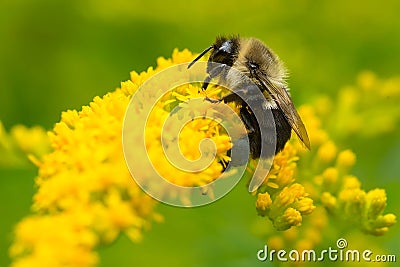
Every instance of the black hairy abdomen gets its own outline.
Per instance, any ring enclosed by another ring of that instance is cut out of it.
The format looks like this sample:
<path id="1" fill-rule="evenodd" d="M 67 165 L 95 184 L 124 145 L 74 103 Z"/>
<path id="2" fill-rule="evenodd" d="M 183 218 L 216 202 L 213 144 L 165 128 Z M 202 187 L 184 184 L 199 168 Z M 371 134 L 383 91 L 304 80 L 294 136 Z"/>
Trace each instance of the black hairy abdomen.
<path id="1" fill-rule="evenodd" d="M 253 113 L 251 120 L 253 123 L 253 128 L 256 129 L 248 134 L 250 146 L 250 152 L 253 159 L 262 157 L 267 158 L 272 156 L 281 151 L 291 136 L 291 127 L 283 113 L 280 109 L 271 109 L 273 120 L 272 120 L 271 116 L 261 116 L 260 122 L 258 123 Z M 261 146 L 265 146 L 264 153 L 265 154 L 261 155 Z M 263 131 L 261 131 L 260 127 L 263 127 Z M 265 134 L 260 134 L 263 132 Z"/>

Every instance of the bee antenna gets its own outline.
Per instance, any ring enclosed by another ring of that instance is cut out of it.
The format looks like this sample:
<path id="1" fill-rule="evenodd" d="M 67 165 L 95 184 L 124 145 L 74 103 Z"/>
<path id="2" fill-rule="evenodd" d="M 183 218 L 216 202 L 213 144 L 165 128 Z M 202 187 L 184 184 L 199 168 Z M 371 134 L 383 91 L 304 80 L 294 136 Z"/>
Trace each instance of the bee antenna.
<path id="1" fill-rule="evenodd" d="M 211 45 L 211 46 L 207 48 L 200 54 L 189 64 L 187 68 L 189 69 L 189 68 L 205 54 L 215 46 L 213 45 Z"/>

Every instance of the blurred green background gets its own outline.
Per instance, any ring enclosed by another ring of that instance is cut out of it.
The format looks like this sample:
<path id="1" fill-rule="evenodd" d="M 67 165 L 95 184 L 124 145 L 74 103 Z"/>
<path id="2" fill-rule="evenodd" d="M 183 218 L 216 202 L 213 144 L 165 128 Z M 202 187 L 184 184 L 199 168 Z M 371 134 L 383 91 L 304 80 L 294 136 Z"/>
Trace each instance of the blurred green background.
<path id="1" fill-rule="evenodd" d="M 124 0 L 104 1 L 1 0 L 0 5 L 0 119 L 7 130 L 19 123 L 29 126 L 40 125 L 49 130 L 59 120 L 61 111 L 69 109 L 79 109 L 90 102 L 94 96 L 101 95 L 118 87 L 120 82 L 129 79 L 129 70 L 142 71 L 155 64 L 157 56 L 169 57 L 175 47 L 199 52 L 211 44 L 217 34 L 237 34 L 256 37 L 266 42 L 283 60 L 290 71 L 290 83 L 296 104 L 304 103 L 320 93 L 334 96 L 340 87 L 354 83 L 358 72 L 368 69 L 385 78 L 400 74 L 400 2 L 395 0 L 367 1 L 252 1 L 214 0 L 192 1 L 128 1 Z M 156 225 L 147 233 L 142 243 L 132 244 L 122 236 L 115 245 L 101 249 L 101 266 L 143 266 L 156 263 L 168 266 L 249 266 L 257 264 L 255 254 L 265 243 L 252 232 L 252 225 L 257 220 L 253 198 L 246 194 L 242 187 L 237 187 L 232 193 L 214 205 L 190 210 L 160 206 L 159 211 L 166 216 L 166 223 Z M 382 187 L 387 189 L 389 204 L 386 211 L 399 213 L 399 204 L 395 203 L 399 191 L 400 155 L 399 131 L 382 139 L 347 141 L 342 145 L 354 150 L 359 157 L 355 172 L 363 181 L 366 189 Z M 14 224 L 28 213 L 34 191 L 33 177 L 37 174 L 35 167 L 1 167 L 0 172 L 0 266 L 9 265 L 7 249 L 12 238 L 11 232 Z M 399 253 L 399 227 L 395 226 L 379 241 L 388 252 Z M 371 237 L 371 243 L 379 240 Z"/>

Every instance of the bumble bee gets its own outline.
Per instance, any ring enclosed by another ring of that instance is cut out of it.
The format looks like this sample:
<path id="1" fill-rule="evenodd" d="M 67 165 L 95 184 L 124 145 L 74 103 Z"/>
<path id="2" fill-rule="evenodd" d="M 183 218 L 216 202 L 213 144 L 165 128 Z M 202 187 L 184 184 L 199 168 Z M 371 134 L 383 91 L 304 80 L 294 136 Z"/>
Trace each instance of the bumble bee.
<path id="1" fill-rule="evenodd" d="M 231 68 L 239 71 L 248 77 L 255 86 L 251 87 L 244 86 L 241 90 L 242 93 L 240 97 L 237 92 L 233 92 L 224 96 L 219 100 L 206 99 L 212 102 L 217 102 L 224 101 L 224 103 L 234 102 L 239 107 L 239 115 L 247 130 L 251 156 L 253 159 L 269 157 L 277 153 L 283 149 L 286 143 L 290 139 L 292 128 L 306 148 L 310 149 L 310 144 L 307 132 L 305 127 L 291 100 L 286 81 L 286 71 L 278 56 L 274 53 L 259 40 L 254 38 L 242 38 L 235 36 L 231 37 L 217 37 L 215 43 L 207 48 L 188 65 L 188 69 L 204 55 L 211 50 L 207 65 L 207 70 L 208 75 L 205 79 L 202 88 L 205 91 L 213 78 L 219 78 L 227 83 L 231 88 L 242 82 L 241 78 L 232 71 Z M 267 110 L 271 112 L 273 116 L 261 116 L 256 119 L 253 106 L 257 106 L 266 113 Z M 260 127 L 273 129 L 276 134 L 276 138 L 261 135 Z M 261 145 L 265 145 L 274 148 L 266 154 L 261 154 Z M 262 94 L 255 94 L 250 90 L 260 90 Z M 252 108 L 248 107 L 251 102 Z"/>

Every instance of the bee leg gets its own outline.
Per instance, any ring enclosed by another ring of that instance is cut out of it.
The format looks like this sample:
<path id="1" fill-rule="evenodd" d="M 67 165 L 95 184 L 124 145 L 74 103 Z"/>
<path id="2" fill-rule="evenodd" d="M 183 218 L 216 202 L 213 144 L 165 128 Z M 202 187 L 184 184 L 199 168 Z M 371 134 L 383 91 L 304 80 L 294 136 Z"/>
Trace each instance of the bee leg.
<path id="1" fill-rule="evenodd" d="M 207 89 L 208 86 L 210 81 L 211 81 L 212 78 L 210 74 L 209 76 L 206 77 L 203 83 L 202 88 L 203 91 Z"/>
<path id="2" fill-rule="evenodd" d="M 233 93 L 230 93 L 221 98 L 221 101 L 224 101 L 224 103 L 229 103 L 234 102 L 239 104 L 240 103 L 241 105 L 242 101 L 242 100 L 237 94 Z"/>
<path id="3" fill-rule="evenodd" d="M 206 96 L 204 100 L 209 101 L 211 103 L 219 103 L 223 100 L 219 99 L 212 99 Z"/>
<path id="4" fill-rule="evenodd" d="M 219 103 L 223 101 L 225 102 L 223 103 L 229 103 L 233 102 L 240 103 L 242 102 L 241 98 L 239 97 L 234 93 L 230 93 L 219 99 L 211 99 L 207 97 L 205 97 L 205 101 L 206 100 L 212 103 Z"/>
<path id="5" fill-rule="evenodd" d="M 239 114 L 242 120 L 245 125 L 246 129 L 247 129 L 249 134 L 254 133 L 255 131 L 254 127 L 252 123 L 252 121 L 253 115 L 249 113 L 249 112 L 246 107 L 242 106 L 240 110 Z"/>
<path id="6" fill-rule="evenodd" d="M 219 75 L 227 66 L 226 64 L 218 64 L 209 71 L 208 72 L 209 74 L 205 79 L 203 83 L 202 90 L 206 90 L 212 78 L 213 78 Z"/>

